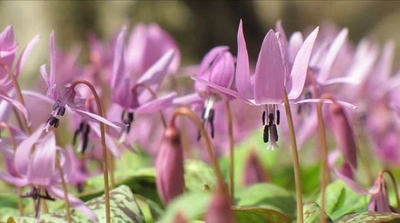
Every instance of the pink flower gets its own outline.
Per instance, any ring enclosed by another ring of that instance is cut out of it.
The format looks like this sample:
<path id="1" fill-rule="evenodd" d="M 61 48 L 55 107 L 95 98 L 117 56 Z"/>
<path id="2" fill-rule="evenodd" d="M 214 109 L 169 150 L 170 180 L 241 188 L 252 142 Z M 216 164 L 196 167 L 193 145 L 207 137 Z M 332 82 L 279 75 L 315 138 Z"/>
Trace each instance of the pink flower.
<path id="1" fill-rule="evenodd" d="M 14 166 L 15 170 L 18 174 L 18 176 L 8 174 L 4 172 L 0 172 L 0 179 L 19 187 L 32 186 L 33 188 L 31 192 L 28 196 L 37 199 L 52 199 L 49 194 L 49 193 L 60 199 L 65 199 L 63 191 L 55 186 L 61 183 L 60 173 L 55 164 L 56 160 L 56 154 L 57 150 L 61 154 L 60 165 L 64 172 L 64 178 L 68 179 L 71 173 L 71 164 L 69 155 L 67 151 L 57 146 L 54 133 L 50 132 L 42 138 L 41 137 L 44 128 L 39 128 L 29 137 L 20 143 L 15 152 L 14 159 Z M 92 220 L 97 220 L 95 213 L 91 210 L 79 199 L 70 194 L 68 194 L 70 204 L 88 216 Z M 41 193 L 41 191 L 37 188 L 45 188 L 45 195 Z M 31 150 L 35 145 L 35 151 Z M 37 217 L 39 211 L 37 208 Z"/>

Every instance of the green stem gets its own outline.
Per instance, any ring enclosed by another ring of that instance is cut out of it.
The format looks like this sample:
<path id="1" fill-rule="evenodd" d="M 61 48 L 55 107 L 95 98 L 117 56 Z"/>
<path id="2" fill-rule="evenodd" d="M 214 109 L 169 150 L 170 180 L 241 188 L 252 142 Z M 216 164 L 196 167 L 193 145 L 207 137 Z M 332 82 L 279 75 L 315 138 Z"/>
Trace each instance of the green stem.
<path id="1" fill-rule="evenodd" d="M 286 90 L 284 88 L 284 105 L 288 123 L 288 127 L 290 135 L 291 142 L 291 146 L 293 157 L 294 172 L 295 180 L 296 193 L 297 215 L 297 222 L 299 223 L 303 223 L 303 211 L 302 190 L 301 185 L 300 166 L 298 152 L 297 145 L 294 128 L 292 115 Z"/>
<path id="2" fill-rule="evenodd" d="M 322 112 L 322 101 L 317 103 L 317 108 L 318 124 L 320 140 L 322 150 L 321 153 L 321 171 L 320 175 L 321 195 L 321 211 L 320 222 L 324 223 L 326 222 L 325 217 L 326 192 L 327 178 L 328 167 L 327 166 L 327 160 L 328 152 L 326 136 L 325 127 Z"/>
<path id="3" fill-rule="evenodd" d="M 233 130 L 232 115 L 229 101 L 226 100 L 225 102 L 227 118 L 228 127 L 229 147 L 229 152 L 230 164 L 229 168 L 230 180 L 230 195 L 231 205 L 235 204 L 234 203 L 235 198 L 234 187 L 234 147 Z"/>
<path id="4" fill-rule="evenodd" d="M 213 169 L 218 181 L 222 184 L 221 185 L 225 185 L 223 177 L 216 158 L 214 154 L 214 153 L 211 141 L 202 123 L 202 122 L 197 116 L 190 108 L 183 106 L 176 108 L 170 120 L 170 126 L 174 126 L 175 119 L 179 116 L 184 116 L 189 118 L 198 128 L 206 145 L 206 148 L 212 165 Z M 225 191 L 228 195 L 226 187 L 224 186 Z"/>
<path id="5" fill-rule="evenodd" d="M 101 122 L 100 121 L 101 142 L 102 146 L 103 164 L 103 171 L 104 185 L 105 201 L 105 205 L 106 223 L 110 223 L 110 204 L 109 185 L 109 181 L 108 174 L 109 170 L 108 165 L 108 155 L 105 138 L 105 124 Z M 99 116 L 104 117 L 102 105 L 98 95 L 95 89 L 91 83 L 85 80 L 79 80 L 72 83 L 71 88 L 73 89 L 79 84 L 83 84 L 87 86 L 91 91 L 95 99 Z"/>

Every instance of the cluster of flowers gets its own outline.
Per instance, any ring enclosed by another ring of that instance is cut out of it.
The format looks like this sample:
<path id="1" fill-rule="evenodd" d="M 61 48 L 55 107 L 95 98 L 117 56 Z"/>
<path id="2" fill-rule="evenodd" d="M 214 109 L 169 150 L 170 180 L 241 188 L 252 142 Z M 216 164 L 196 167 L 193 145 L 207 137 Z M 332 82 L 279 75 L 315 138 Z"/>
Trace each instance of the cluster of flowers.
<path id="1" fill-rule="evenodd" d="M 280 22 L 276 23 L 276 29 L 268 31 L 262 43 L 255 67 L 251 66 L 248 55 L 242 22 L 240 22 L 237 37 L 238 48 L 236 57 L 232 56 L 227 46 L 217 46 L 209 51 L 198 66 L 181 67 L 179 48 L 170 35 L 155 24 L 150 25 L 138 24 L 127 39 L 127 28 L 123 27 L 110 42 L 102 42 L 92 35 L 88 42 L 89 61 L 82 65 L 78 61 L 81 49 L 75 48 L 66 53 L 56 48 L 54 31 L 50 34 L 49 47 L 50 51 L 49 70 L 44 64 L 40 69 L 44 81 L 30 83 L 39 90 L 19 88 L 18 79 L 29 56 L 40 37 L 34 37 L 16 59 L 18 49 L 11 26 L 6 28 L 0 35 L 0 121 L 3 131 L 8 131 L 0 139 L 0 151 L 4 159 L 5 168 L 0 171 L 0 179 L 17 187 L 32 187 L 31 192 L 23 197 L 31 197 L 37 201 L 37 217 L 41 199 L 65 199 L 66 193 L 58 187 L 65 181 L 82 189 L 85 181 L 96 173 L 87 173 L 87 162 L 102 161 L 105 166 L 103 144 L 113 156 L 119 158 L 125 149 L 132 150 L 134 143 L 154 157 L 157 174 L 157 188 L 161 199 L 166 204 L 184 191 L 183 146 L 201 146 L 197 143 L 201 137 L 211 137 L 215 153 L 207 157 L 201 153 L 197 155 L 211 161 L 228 151 L 230 139 L 237 144 L 262 126 L 262 140 L 266 143 L 268 149 L 289 146 L 288 137 L 287 117 L 280 109 L 286 98 L 292 108 L 295 133 L 300 149 L 318 130 L 317 103 L 327 104 L 322 111 L 324 120 L 329 123 L 336 140 L 337 149 L 329 155 L 328 166 L 353 189 L 362 193 L 373 193 L 370 210 L 387 211 L 389 207 L 383 179 L 379 177 L 374 188 L 367 192 L 354 182 L 354 174 L 357 169 L 357 150 L 355 134 L 366 134 L 377 156 L 390 165 L 400 162 L 400 154 L 398 150 L 400 125 L 398 100 L 400 76 L 392 72 L 394 44 L 389 41 L 380 52 L 378 45 L 368 39 L 363 39 L 356 45 L 348 41 L 348 29 L 337 30 L 332 24 L 313 29 L 307 36 L 298 31 L 287 38 Z M 185 123 L 184 134 L 180 133 L 174 122 L 177 108 L 182 108 L 179 114 L 184 114 L 190 106 L 202 121 L 201 126 L 206 127 L 210 135 L 202 135 L 203 128 L 193 127 Z M 54 131 L 61 126 L 67 126 L 73 137 L 71 144 L 59 148 Z M 92 220 L 96 220 L 97 216 L 72 194 L 67 194 L 71 205 L 83 212 Z M 257 170 L 249 168 L 245 183 L 253 183 L 263 180 L 262 174 L 255 174 Z M 215 199 L 224 199 L 224 183 L 220 182 Z M 219 205 L 231 205 L 218 200 L 210 210 L 223 210 Z M 195 85 L 181 84 L 192 77 Z M 210 213 L 209 219 L 219 219 L 216 213 Z M 249 161 L 256 164 L 256 157 Z M 46 93 L 39 91 L 47 87 Z M 233 128 L 233 136 L 228 133 Z M 339 162 L 341 168 L 335 168 Z"/>

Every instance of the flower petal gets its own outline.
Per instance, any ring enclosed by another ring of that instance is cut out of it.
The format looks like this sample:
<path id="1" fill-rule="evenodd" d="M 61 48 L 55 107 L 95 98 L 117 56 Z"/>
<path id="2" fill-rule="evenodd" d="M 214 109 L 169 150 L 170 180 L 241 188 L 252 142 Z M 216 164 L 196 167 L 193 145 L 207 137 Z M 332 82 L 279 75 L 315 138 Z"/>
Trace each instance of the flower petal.
<path id="1" fill-rule="evenodd" d="M 325 60 L 322 66 L 321 67 L 320 72 L 318 75 L 318 82 L 323 83 L 328 79 L 330 72 L 332 66 L 342 48 L 345 43 L 348 34 L 348 30 L 349 29 L 345 28 L 341 30 L 332 43 L 328 52 L 325 58 Z"/>
<path id="2" fill-rule="evenodd" d="M 123 81 L 124 69 L 125 65 L 124 50 L 124 41 L 126 33 L 126 27 L 125 28 L 124 26 L 118 35 L 115 46 L 113 68 L 111 80 L 111 88 L 115 91 Z"/>
<path id="3" fill-rule="evenodd" d="M 172 105 L 173 101 L 174 100 L 176 96 L 176 92 L 172 92 L 165 96 L 164 97 L 155 99 L 143 104 L 142 104 L 138 107 L 134 109 L 130 110 L 131 111 L 139 113 L 149 113 L 158 111 L 166 108 Z"/>
<path id="4" fill-rule="evenodd" d="M 318 26 L 306 39 L 296 55 L 290 76 L 290 82 L 291 88 L 288 94 L 288 99 L 295 99 L 299 97 L 303 90 L 307 74 L 308 67 L 313 47 L 319 30 Z"/>
<path id="5" fill-rule="evenodd" d="M 285 75 L 285 71 L 280 46 L 276 35 L 273 30 L 270 30 L 265 37 L 261 48 L 257 62 L 255 71 L 254 94 L 254 98 L 257 104 L 280 104 L 283 100 L 284 83 Z"/>
<path id="6" fill-rule="evenodd" d="M 34 185 L 48 186 L 51 185 L 52 177 L 55 171 L 55 166 L 56 146 L 55 137 L 53 132 L 49 132 L 43 139 L 40 144 L 37 144 L 35 151 L 31 154 L 31 158 L 29 164 L 27 175 L 29 182 Z"/>
<path id="7" fill-rule="evenodd" d="M 40 39 L 40 38 L 39 34 L 38 36 L 34 37 L 27 45 L 22 52 L 18 60 L 16 65 L 16 69 L 15 74 L 17 78 L 19 75 L 26 61 L 26 60 L 34 46 L 35 46 Z"/>
<path id="8" fill-rule="evenodd" d="M 29 137 L 20 143 L 15 153 L 14 162 L 15 168 L 18 173 L 22 176 L 26 175 L 28 171 L 28 166 L 30 162 L 30 156 L 31 150 L 33 146 L 37 141 L 40 137 L 43 131 L 43 126 L 38 128 L 37 129 L 30 137 Z"/>
<path id="9" fill-rule="evenodd" d="M 237 57 L 236 70 L 236 82 L 235 82 L 237 90 L 244 98 L 253 99 L 254 97 L 254 92 L 253 92 L 250 80 L 250 72 L 248 55 L 245 38 L 244 39 L 242 20 L 240 20 L 240 22 L 237 35 L 238 49 Z"/>

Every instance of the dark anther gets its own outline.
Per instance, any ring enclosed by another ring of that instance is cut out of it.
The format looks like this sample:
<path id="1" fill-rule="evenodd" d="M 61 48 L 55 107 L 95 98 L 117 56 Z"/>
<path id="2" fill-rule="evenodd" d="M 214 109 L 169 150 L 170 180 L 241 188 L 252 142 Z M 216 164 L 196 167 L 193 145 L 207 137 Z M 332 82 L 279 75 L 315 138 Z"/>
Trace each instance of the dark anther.
<path id="1" fill-rule="evenodd" d="M 53 117 L 50 113 L 46 121 L 46 123 L 49 123 L 50 125 L 50 122 Z"/>
<path id="2" fill-rule="evenodd" d="M 278 110 L 276 111 L 277 115 L 277 122 L 276 122 L 278 126 L 280 123 L 280 111 Z"/>
<path id="3" fill-rule="evenodd" d="M 215 110 L 211 108 L 209 111 L 208 116 L 206 116 L 206 109 L 204 109 L 202 113 L 203 124 L 204 128 L 208 122 L 210 126 L 210 134 L 212 138 L 214 138 L 215 132 L 214 122 L 215 114 Z M 199 130 L 197 140 L 199 141 L 201 138 L 201 134 Z"/>
<path id="4" fill-rule="evenodd" d="M 56 129 L 58 127 L 60 122 L 58 118 L 54 118 L 54 120 L 53 124 Z"/>
<path id="5" fill-rule="evenodd" d="M 268 125 L 264 125 L 263 138 L 264 143 L 267 143 L 269 140 L 269 127 Z"/>
<path id="6" fill-rule="evenodd" d="M 45 195 L 38 195 L 42 198 L 48 200 L 55 201 L 55 199 L 50 196 L 47 190 L 45 190 Z"/>
<path id="7" fill-rule="evenodd" d="M 300 104 L 298 104 L 297 110 L 297 114 L 300 115 L 302 110 L 302 105 Z"/>
<path id="8" fill-rule="evenodd" d="M 271 112 L 268 117 L 269 120 L 268 125 L 269 126 L 271 126 L 273 124 L 274 120 L 274 116 Z"/>
<path id="9" fill-rule="evenodd" d="M 262 116 L 262 121 L 263 127 L 266 123 L 266 119 L 265 121 L 266 117 L 266 113 L 267 112 L 263 111 Z"/>
<path id="10" fill-rule="evenodd" d="M 129 133 L 131 128 L 131 125 L 134 119 L 134 113 L 130 112 L 127 112 L 125 109 L 122 113 L 121 117 L 122 123 L 126 124 L 127 126 L 126 133 Z"/>
<path id="11" fill-rule="evenodd" d="M 77 182 L 76 187 L 78 192 L 81 193 L 84 191 L 84 183 L 80 183 L 82 182 L 78 183 Z"/>
<path id="12" fill-rule="evenodd" d="M 74 132 L 73 141 L 73 145 L 77 144 L 76 143 L 77 138 L 78 134 L 82 131 L 84 126 L 84 122 L 82 122 L 79 124 L 79 128 Z"/>
<path id="13" fill-rule="evenodd" d="M 82 151 L 81 149 L 82 154 L 84 154 L 87 148 L 89 140 L 90 126 L 91 125 L 86 124 L 86 126 L 85 124 L 86 128 L 84 132 L 83 131 L 82 147 Z"/>
<path id="14" fill-rule="evenodd" d="M 278 134 L 277 127 L 274 123 L 271 127 L 271 133 L 273 136 L 275 140 L 276 143 L 278 140 Z"/>
<path id="15" fill-rule="evenodd" d="M 56 101 L 53 105 L 53 109 L 52 107 L 53 111 L 54 111 L 61 105 L 57 102 Z"/>
<path id="16" fill-rule="evenodd" d="M 64 116 L 66 109 L 64 106 L 62 107 L 58 110 L 57 115 L 62 116 Z"/>

